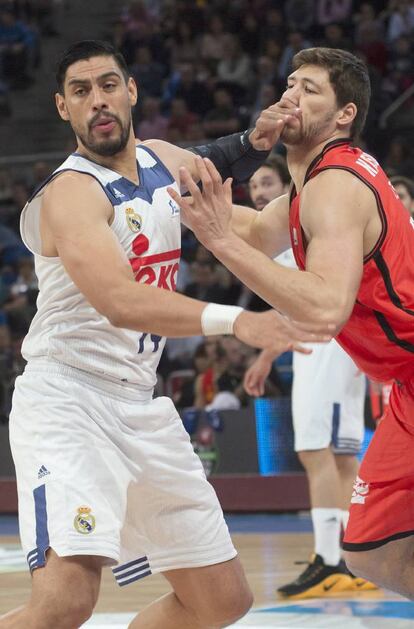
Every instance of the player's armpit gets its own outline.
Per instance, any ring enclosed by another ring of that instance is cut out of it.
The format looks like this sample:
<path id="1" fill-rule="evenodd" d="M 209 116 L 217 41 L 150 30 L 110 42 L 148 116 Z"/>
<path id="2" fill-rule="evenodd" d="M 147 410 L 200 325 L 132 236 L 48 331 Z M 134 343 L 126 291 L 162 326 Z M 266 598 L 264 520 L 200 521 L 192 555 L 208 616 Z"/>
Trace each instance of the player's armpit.
<path id="1" fill-rule="evenodd" d="M 301 225 L 307 238 L 306 261 L 306 270 L 322 280 L 319 290 L 315 292 L 314 300 L 315 318 L 318 319 L 317 311 L 329 308 L 330 317 L 337 325 L 339 330 L 346 321 L 353 308 L 362 276 L 364 252 L 364 234 L 373 210 L 372 204 L 374 200 L 372 193 L 352 174 L 339 170 L 326 170 L 308 182 L 301 193 Z"/>

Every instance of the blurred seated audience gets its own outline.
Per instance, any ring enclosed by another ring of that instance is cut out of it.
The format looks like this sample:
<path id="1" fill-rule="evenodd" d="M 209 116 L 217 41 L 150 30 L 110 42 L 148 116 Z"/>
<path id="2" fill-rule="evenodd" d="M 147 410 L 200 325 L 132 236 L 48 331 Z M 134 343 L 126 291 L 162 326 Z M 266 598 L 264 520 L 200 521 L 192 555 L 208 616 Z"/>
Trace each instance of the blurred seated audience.
<path id="1" fill-rule="evenodd" d="M 402 202 L 410 214 L 413 219 L 414 217 L 414 179 L 402 176 L 396 175 L 390 178 L 391 183 L 396 191 Z"/>

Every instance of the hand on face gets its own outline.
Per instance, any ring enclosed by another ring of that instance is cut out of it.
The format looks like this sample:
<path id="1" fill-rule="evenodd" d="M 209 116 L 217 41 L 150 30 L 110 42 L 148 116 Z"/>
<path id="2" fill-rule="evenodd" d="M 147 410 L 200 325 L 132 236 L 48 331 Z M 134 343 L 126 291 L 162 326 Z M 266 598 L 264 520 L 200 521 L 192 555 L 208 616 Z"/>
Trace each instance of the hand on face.
<path id="1" fill-rule="evenodd" d="M 230 226 L 232 211 L 232 197 L 231 186 L 232 180 L 228 179 L 223 183 L 220 175 L 211 161 L 197 156 L 195 160 L 202 187 L 201 191 L 186 168 L 180 168 L 180 184 L 190 192 L 191 197 L 182 197 L 172 188 L 167 189 L 171 197 L 181 208 L 183 223 L 192 229 L 198 240 L 210 250 L 215 240 L 224 238 L 230 234 L 231 230 Z"/>
<path id="2" fill-rule="evenodd" d="M 295 125 L 301 122 L 301 112 L 300 108 L 296 106 L 289 100 L 283 97 L 279 102 L 262 111 L 256 122 L 254 131 L 250 134 L 249 139 L 256 150 L 270 150 L 276 143 L 279 139 L 285 127 L 286 126 Z"/>

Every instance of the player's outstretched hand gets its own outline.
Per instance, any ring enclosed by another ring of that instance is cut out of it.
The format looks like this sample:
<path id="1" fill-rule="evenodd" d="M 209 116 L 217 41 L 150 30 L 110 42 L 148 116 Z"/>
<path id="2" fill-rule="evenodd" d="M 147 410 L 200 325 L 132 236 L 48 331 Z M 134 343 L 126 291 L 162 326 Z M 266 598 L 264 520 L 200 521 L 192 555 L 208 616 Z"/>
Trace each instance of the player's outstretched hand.
<path id="1" fill-rule="evenodd" d="M 311 349 L 305 347 L 301 343 L 314 342 L 328 342 L 333 338 L 329 331 L 330 326 L 316 326 L 304 325 L 290 320 L 274 310 L 270 310 L 262 313 L 243 311 L 235 320 L 233 330 L 236 337 L 250 346 L 271 351 L 276 356 L 286 351 L 292 350 L 307 354 L 311 353 Z"/>
<path id="2" fill-rule="evenodd" d="M 223 184 L 221 177 L 214 165 L 209 159 L 197 156 L 195 159 L 199 176 L 202 186 L 202 192 L 192 178 L 190 172 L 184 167 L 180 167 L 180 180 L 181 186 L 189 191 L 192 197 L 182 197 L 172 188 L 167 189 L 174 201 L 180 206 L 182 215 L 182 222 L 194 232 L 198 240 L 207 248 L 211 248 L 213 242 L 227 237 L 231 232 L 232 200 L 231 179 L 227 179 Z"/>
<path id="3" fill-rule="evenodd" d="M 250 366 L 245 373 L 243 381 L 243 386 L 248 395 L 258 397 L 264 395 L 265 383 L 271 371 L 272 365 L 272 360 L 264 356 L 262 352 Z"/>

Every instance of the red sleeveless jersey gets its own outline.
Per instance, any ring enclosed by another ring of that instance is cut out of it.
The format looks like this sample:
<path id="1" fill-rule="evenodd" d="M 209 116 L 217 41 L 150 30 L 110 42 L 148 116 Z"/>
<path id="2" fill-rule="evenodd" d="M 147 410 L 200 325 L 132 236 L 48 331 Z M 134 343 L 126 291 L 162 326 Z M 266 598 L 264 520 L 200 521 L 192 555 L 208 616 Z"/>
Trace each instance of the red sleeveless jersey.
<path id="1" fill-rule="evenodd" d="M 352 173 L 371 189 L 375 196 L 382 225 L 381 234 L 374 248 L 364 259 L 364 269 L 355 305 L 349 319 L 336 339 L 351 356 L 360 369 L 376 380 L 385 381 L 396 379 L 402 381 L 413 378 L 414 374 L 414 221 L 406 210 L 382 169 L 373 157 L 350 145 L 350 139 L 339 139 L 327 144 L 321 153 L 310 165 L 305 177 L 305 183 L 322 171 L 329 169 L 341 169 Z M 299 268 L 304 271 L 306 262 L 306 238 L 300 223 L 300 196 L 293 188 L 290 203 L 290 233 L 293 251 Z"/>

